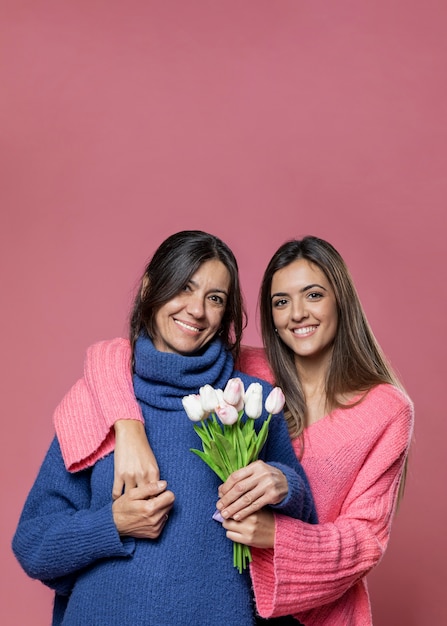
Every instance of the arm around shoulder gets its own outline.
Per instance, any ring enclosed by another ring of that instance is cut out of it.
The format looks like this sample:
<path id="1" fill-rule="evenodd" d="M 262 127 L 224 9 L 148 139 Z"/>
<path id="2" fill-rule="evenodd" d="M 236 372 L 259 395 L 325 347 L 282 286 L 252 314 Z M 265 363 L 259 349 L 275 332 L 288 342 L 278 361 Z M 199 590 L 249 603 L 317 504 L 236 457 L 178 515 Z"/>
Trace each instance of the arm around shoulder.
<path id="1" fill-rule="evenodd" d="M 78 471 L 90 466 L 114 449 L 115 439 L 114 425 L 117 420 L 129 420 L 144 421 L 133 391 L 130 363 L 130 345 L 128 340 L 121 338 L 97 342 L 88 348 L 84 364 L 84 375 L 69 391 L 55 410 L 54 423 L 66 467 L 70 471 Z"/>

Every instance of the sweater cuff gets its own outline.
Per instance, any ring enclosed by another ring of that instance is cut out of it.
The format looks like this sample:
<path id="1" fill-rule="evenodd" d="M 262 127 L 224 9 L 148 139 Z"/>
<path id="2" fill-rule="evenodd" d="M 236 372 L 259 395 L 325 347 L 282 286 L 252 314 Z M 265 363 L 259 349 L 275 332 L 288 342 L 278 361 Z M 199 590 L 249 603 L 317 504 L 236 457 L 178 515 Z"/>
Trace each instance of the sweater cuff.
<path id="1" fill-rule="evenodd" d="M 302 519 L 305 512 L 303 510 L 303 487 L 295 471 L 281 463 L 275 462 L 268 462 L 268 464 L 280 470 L 286 477 L 288 485 L 288 492 L 282 501 L 274 505 L 270 505 L 271 509 L 279 513 L 295 518 Z"/>
<path id="2" fill-rule="evenodd" d="M 251 547 L 252 561 L 250 565 L 250 571 L 255 597 L 257 610 L 260 616 L 264 618 L 268 618 L 272 617 L 274 608 L 274 600 L 276 588 L 273 549 L 262 549 Z"/>

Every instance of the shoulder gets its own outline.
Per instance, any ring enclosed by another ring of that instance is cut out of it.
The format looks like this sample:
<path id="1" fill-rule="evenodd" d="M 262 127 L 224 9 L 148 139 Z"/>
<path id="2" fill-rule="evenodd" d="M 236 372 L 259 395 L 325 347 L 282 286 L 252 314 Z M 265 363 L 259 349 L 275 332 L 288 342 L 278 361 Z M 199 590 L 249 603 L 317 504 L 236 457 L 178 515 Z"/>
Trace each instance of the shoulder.
<path id="1" fill-rule="evenodd" d="M 121 337 L 116 337 L 116 338 L 99 341 L 89 346 L 86 351 L 85 362 L 90 363 L 92 367 L 96 364 L 102 365 L 106 362 L 114 361 L 118 358 L 130 358 L 131 351 L 129 340 Z"/>
<path id="2" fill-rule="evenodd" d="M 410 437 L 413 429 L 414 417 L 414 406 L 412 401 L 404 391 L 391 384 L 379 384 L 368 391 L 356 407 L 359 413 L 363 415 L 365 419 L 386 429 L 398 430 Z"/>
<path id="3" fill-rule="evenodd" d="M 371 407 L 388 407 L 389 410 L 402 411 L 412 413 L 414 409 L 412 401 L 404 391 L 391 384 L 378 384 L 366 393 L 360 404 Z"/>
<path id="4" fill-rule="evenodd" d="M 94 343 L 87 348 L 87 355 L 103 354 L 112 353 L 116 351 L 130 351 L 130 343 L 128 339 L 121 337 L 118 337 L 110 339 L 102 340 Z"/>
<path id="5" fill-rule="evenodd" d="M 270 368 L 263 348 L 242 345 L 240 355 L 236 365 L 237 369 L 245 373 L 260 379 L 273 383 L 273 375 Z"/>

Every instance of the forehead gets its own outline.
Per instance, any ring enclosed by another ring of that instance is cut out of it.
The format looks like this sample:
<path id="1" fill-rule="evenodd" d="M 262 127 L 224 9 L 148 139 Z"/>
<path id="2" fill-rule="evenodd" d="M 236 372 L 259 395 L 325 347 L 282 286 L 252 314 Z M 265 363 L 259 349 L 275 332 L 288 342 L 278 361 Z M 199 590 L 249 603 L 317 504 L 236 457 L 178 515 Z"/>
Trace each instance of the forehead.
<path id="1" fill-rule="evenodd" d="M 201 264 L 195 273 L 191 276 L 190 281 L 200 286 L 206 287 L 209 289 L 216 289 L 228 291 L 231 280 L 230 273 L 226 266 L 218 259 L 213 259 L 205 261 Z"/>
<path id="2" fill-rule="evenodd" d="M 320 268 L 316 265 L 305 259 L 298 259 L 273 274 L 271 289 L 272 293 L 279 291 L 289 291 L 295 289 L 300 289 L 310 285 L 320 285 L 330 290 L 330 283 Z"/>

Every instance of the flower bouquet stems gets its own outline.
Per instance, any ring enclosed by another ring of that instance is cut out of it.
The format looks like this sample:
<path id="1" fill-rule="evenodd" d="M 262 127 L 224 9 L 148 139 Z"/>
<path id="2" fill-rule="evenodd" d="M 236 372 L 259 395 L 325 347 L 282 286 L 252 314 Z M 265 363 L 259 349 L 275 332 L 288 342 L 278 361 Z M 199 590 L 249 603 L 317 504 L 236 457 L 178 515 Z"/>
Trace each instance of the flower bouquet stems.
<path id="1" fill-rule="evenodd" d="M 237 377 L 229 381 L 224 391 L 213 389 L 209 384 L 202 387 L 197 395 L 191 395 L 183 397 L 183 405 L 189 418 L 195 422 L 194 429 L 202 441 L 202 450 L 190 449 L 198 456 L 216 473 L 223 482 L 235 471 L 256 460 L 267 438 L 269 426 L 272 414 L 281 412 L 284 404 L 284 397 L 280 388 L 274 388 L 266 400 L 265 407 L 269 414 L 258 433 L 254 427 L 254 422 L 262 413 L 262 386 L 258 383 L 252 383 L 245 392 L 242 381 Z M 241 574 L 252 560 L 250 547 L 243 544 L 233 543 L 233 563 Z M 213 518 L 219 520 L 218 512 Z"/>

